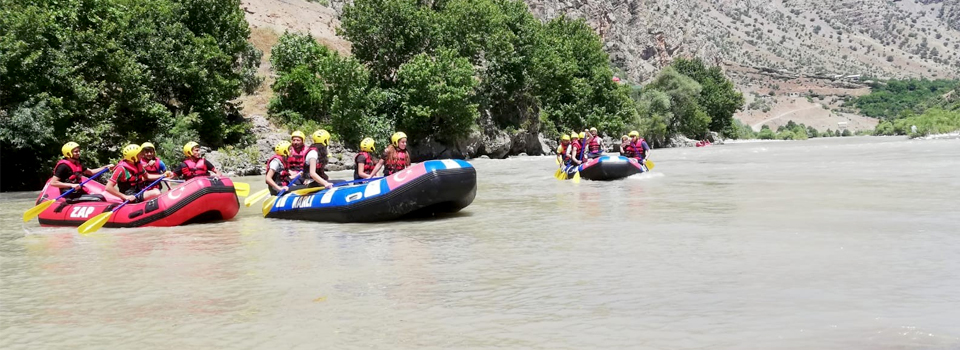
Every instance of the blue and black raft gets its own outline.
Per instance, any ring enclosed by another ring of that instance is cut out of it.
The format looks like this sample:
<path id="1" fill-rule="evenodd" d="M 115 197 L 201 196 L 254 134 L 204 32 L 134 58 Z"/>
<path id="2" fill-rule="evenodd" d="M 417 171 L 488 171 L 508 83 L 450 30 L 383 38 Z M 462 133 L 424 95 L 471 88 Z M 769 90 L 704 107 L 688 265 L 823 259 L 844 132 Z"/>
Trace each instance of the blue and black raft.
<path id="1" fill-rule="evenodd" d="M 633 175 L 643 173 L 648 169 L 635 158 L 630 158 L 622 156 L 601 156 L 597 158 L 590 159 L 576 169 L 579 173 L 580 177 L 587 180 L 602 181 L 608 181 L 622 179 Z M 575 171 L 567 171 L 567 179 L 573 178 Z"/>
<path id="2" fill-rule="evenodd" d="M 336 184 L 332 188 L 313 191 L 299 190 L 265 201 L 264 215 L 268 218 L 333 222 L 376 222 L 457 212 L 471 204 L 476 194 L 476 170 L 468 162 L 460 160 L 434 160 L 412 165 L 406 169 L 392 175 L 367 181 Z"/>

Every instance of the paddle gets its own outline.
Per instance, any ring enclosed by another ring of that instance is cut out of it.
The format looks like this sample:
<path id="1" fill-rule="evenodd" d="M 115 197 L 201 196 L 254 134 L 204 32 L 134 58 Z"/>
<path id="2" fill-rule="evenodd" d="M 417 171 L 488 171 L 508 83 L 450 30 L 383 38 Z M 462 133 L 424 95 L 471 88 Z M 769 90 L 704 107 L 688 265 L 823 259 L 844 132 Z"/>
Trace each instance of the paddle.
<path id="1" fill-rule="evenodd" d="M 241 197 L 248 197 L 250 189 L 250 185 L 246 183 L 238 182 L 233 182 L 233 186 L 237 195 Z M 171 183 L 182 183 L 186 180 L 165 180 L 166 182 Z"/>
<path id="2" fill-rule="evenodd" d="M 275 200 L 271 202 L 269 201 L 265 201 L 262 210 L 264 216 L 266 216 L 278 202 L 280 198 L 287 190 L 282 190 L 278 192 Z M 300 172 L 289 181 L 289 183 L 296 183 L 304 172 Z"/>
<path id="3" fill-rule="evenodd" d="M 654 162 L 648 159 L 645 159 L 645 163 L 648 169 L 648 170 L 652 170 L 655 166 Z"/>
<path id="4" fill-rule="evenodd" d="M 71 189 L 61 194 L 59 197 L 54 199 L 45 201 L 24 212 L 23 217 L 23 221 L 25 222 L 29 221 L 37 216 L 44 211 L 56 201 L 62 198 L 75 191 L 75 189 Z M 108 170 L 108 168 L 103 169 L 80 183 L 81 187 L 88 182 L 98 177 Z"/>
<path id="5" fill-rule="evenodd" d="M 269 195 L 269 188 L 267 188 L 253 194 L 249 196 L 245 199 L 244 204 L 247 207 L 249 207 L 254 203 L 264 198 Z"/>
<path id="6" fill-rule="evenodd" d="M 113 213 L 117 212 L 122 207 L 129 203 L 129 200 L 122 203 L 108 212 L 104 212 L 85 222 L 78 227 L 78 232 L 82 234 L 88 234 L 99 230 L 109 220 Z M 137 197 L 164 179 L 163 175 L 152 183 L 146 186 L 133 197 Z"/>

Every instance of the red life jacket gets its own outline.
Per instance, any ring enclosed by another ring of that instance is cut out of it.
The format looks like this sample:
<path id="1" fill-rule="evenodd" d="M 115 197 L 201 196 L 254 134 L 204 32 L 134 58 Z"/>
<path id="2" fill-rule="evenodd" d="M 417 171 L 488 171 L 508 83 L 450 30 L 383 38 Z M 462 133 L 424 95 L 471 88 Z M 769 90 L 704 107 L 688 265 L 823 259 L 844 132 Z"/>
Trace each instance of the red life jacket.
<path id="1" fill-rule="evenodd" d="M 146 172 L 146 173 L 151 174 L 161 174 L 162 172 L 160 169 L 161 160 L 157 157 L 156 157 L 152 160 L 154 160 L 154 164 L 153 165 L 149 165 L 148 166 L 149 162 L 142 159 L 140 161 L 141 164 Z"/>
<path id="2" fill-rule="evenodd" d="M 282 186 L 287 186 L 289 183 L 289 173 L 287 160 L 283 157 L 275 154 L 267 160 L 266 165 L 266 171 L 268 172 L 270 169 L 270 165 L 273 160 L 276 159 L 280 160 L 282 167 L 281 172 L 275 172 L 272 178 L 277 185 Z"/>
<path id="3" fill-rule="evenodd" d="M 297 152 L 292 145 L 289 149 L 290 154 L 286 161 L 286 166 L 292 171 L 302 171 L 306 166 L 305 162 L 305 158 L 311 147 L 302 146 L 300 151 Z"/>
<path id="4" fill-rule="evenodd" d="M 391 175 L 400 171 L 406 168 L 410 163 L 410 161 L 406 150 L 402 150 L 395 148 L 392 156 L 386 159 L 384 167 L 384 176 Z"/>
<path id="5" fill-rule="evenodd" d="M 645 159 L 646 157 L 646 150 L 642 146 L 645 141 L 643 138 L 638 138 L 638 140 L 635 144 L 636 154 L 638 158 Z"/>
<path id="6" fill-rule="evenodd" d="M 78 184 L 82 182 L 82 178 L 84 170 L 84 168 L 79 161 L 74 161 L 70 159 L 62 159 L 57 162 L 54 168 L 55 173 L 57 168 L 62 164 L 66 165 L 71 169 L 72 174 L 69 178 L 65 179 L 60 179 L 61 182 L 72 183 Z"/>
<path id="7" fill-rule="evenodd" d="M 122 168 L 126 177 L 121 177 L 116 180 L 118 188 L 121 193 L 126 193 L 131 189 L 135 189 L 138 193 L 144 185 L 143 176 L 146 172 L 140 161 L 133 164 L 122 160 L 117 166 Z"/>
<path id="8" fill-rule="evenodd" d="M 623 152 L 622 156 L 630 158 L 634 158 L 637 157 L 637 146 L 638 145 L 633 142 L 628 142 L 623 148 Z"/>
<path id="9" fill-rule="evenodd" d="M 588 148 L 590 153 L 599 153 L 600 149 L 599 136 L 594 136 L 589 139 L 588 144 Z"/>
<path id="10" fill-rule="evenodd" d="M 568 163 L 571 159 L 571 158 L 568 154 L 568 149 L 574 144 L 569 144 L 565 145 L 561 143 L 560 147 L 558 151 L 562 158 L 564 163 Z"/>
<path id="11" fill-rule="evenodd" d="M 182 176 L 184 180 L 188 180 L 195 177 L 204 176 L 209 176 L 209 172 L 206 166 L 206 162 L 203 158 L 199 158 L 195 159 L 193 157 L 189 157 L 183 161 L 185 167 L 181 169 Z"/>
<path id="12" fill-rule="evenodd" d="M 574 158 L 580 161 L 583 157 L 582 150 L 583 150 L 582 143 L 578 138 L 578 142 L 571 142 L 572 149 L 573 149 L 572 153 L 574 154 Z"/>
<path id="13" fill-rule="evenodd" d="M 362 151 L 357 154 L 354 160 L 356 164 L 355 170 L 354 179 L 357 180 L 361 179 L 359 175 L 359 171 L 358 170 L 361 164 L 357 163 L 360 156 L 364 156 L 365 160 L 362 166 L 365 174 L 371 175 L 375 165 L 371 156 L 368 152 Z"/>

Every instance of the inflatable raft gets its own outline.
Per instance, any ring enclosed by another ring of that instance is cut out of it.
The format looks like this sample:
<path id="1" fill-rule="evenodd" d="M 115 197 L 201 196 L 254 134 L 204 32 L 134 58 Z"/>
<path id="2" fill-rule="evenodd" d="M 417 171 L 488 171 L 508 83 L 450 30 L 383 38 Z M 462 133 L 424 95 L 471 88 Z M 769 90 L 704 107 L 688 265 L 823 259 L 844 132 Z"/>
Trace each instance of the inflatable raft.
<path id="1" fill-rule="evenodd" d="M 603 156 L 589 160 L 578 168 L 582 179 L 601 181 L 606 181 L 622 179 L 632 175 L 639 174 L 647 171 L 646 167 L 638 162 L 636 158 L 630 158 L 622 156 Z M 567 179 L 573 178 L 574 172 L 568 171 Z"/>
<path id="2" fill-rule="evenodd" d="M 350 183 L 308 194 L 300 195 L 293 193 L 281 196 L 279 199 L 272 197 L 265 202 L 265 217 L 272 218 L 317 221 L 342 222 L 368 222 L 394 220 L 406 217 L 426 216 L 442 213 L 454 213 L 470 205 L 476 196 L 476 171 L 468 162 L 460 160 L 433 160 L 412 165 L 404 171 L 385 177 L 362 183 Z"/>
<path id="3" fill-rule="evenodd" d="M 139 203 L 131 203 L 124 206 L 111 216 L 105 227 L 177 226 L 186 224 L 232 219 L 239 211 L 239 202 L 232 182 L 229 178 L 207 177 L 199 177 L 187 181 L 163 193 L 158 197 Z M 105 186 L 95 181 L 89 181 L 84 186 L 90 194 L 100 194 L 106 201 L 59 200 L 39 214 L 39 223 L 43 226 L 79 226 L 88 220 L 119 205 L 123 200 L 103 191 Z M 41 191 L 37 203 L 50 198 L 57 198 L 60 194 L 59 189 L 48 184 Z"/>

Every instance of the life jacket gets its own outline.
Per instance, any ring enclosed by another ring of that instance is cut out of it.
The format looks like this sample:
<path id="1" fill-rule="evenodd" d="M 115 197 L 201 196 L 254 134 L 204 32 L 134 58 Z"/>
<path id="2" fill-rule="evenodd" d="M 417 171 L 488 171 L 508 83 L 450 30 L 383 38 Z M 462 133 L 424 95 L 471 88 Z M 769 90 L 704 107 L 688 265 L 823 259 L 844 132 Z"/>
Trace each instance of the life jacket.
<path id="1" fill-rule="evenodd" d="M 162 172 L 160 168 L 161 160 L 155 156 L 154 160 L 154 164 L 149 166 L 149 162 L 142 159 L 140 161 L 141 164 L 146 172 L 146 173 L 151 174 L 161 174 Z"/>
<path id="2" fill-rule="evenodd" d="M 588 149 L 591 154 L 600 152 L 600 149 L 599 136 L 592 136 L 588 142 Z"/>
<path id="3" fill-rule="evenodd" d="M 311 147 L 302 146 L 300 152 L 296 151 L 292 145 L 289 149 L 290 154 L 286 161 L 286 165 L 290 171 L 302 171 L 306 166 L 305 162 L 305 158 Z"/>
<path id="4" fill-rule="evenodd" d="M 116 179 L 118 188 L 121 193 L 127 193 L 130 189 L 134 189 L 138 192 L 143 189 L 144 184 L 143 177 L 146 173 L 145 169 L 139 161 L 133 164 L 129 162 L 121 160 L 117 166 L 122 168 L 126 177 Z"/>
<path id="5" fill-rule="evenodd" d="M 317 159 L 316 170 L 317 174 L 324 178 L 326 178 L 324 175 L 325 171 L 325 167 L 328 162 L 328 158 L 327 147 L 314 143 L 309 147 L 305 148 L 306 153 L 309 153 L 310 150 L 316 150 L 318 158 Z M 303 168 L 306 170 L 310 170 L 308 164 L 303 164 Z M 309 179 L 309 176 L 304 177 Z M 289 158 L 288 163 L 289 165 Z"/>
<path id="6" fill-rule="evenodd" d="M 287 186 L 289 183 L 289 179 L 288 160 L 281 156 L 275 154 L 266 161 L 266 172 L 270 171 L 270 165 L 274 159 L 280 160 L 282 168 L 280 172 L 275 172 L 272 178 L 277 185 L 282 186 Z"/>
<path id="7" fill-rule="evenodd" d="M 72 183 L 78 184 L 82 182 L 82 178 L 84 170 L 84 168 L 79 161 L 73 161 L 69 159 L 62 159 L 57 162 L 54 168 L 54 172 L 61 164 L 66 164 L 70 169 L 72 174 L 69 178 L 65 179 L 59 179 L 63 182 Z"/>
<path id="8" fill-rule="evenodd" d="M 360 156 L 365 156 L 365 161 L 362 165 L 363 169 L 366 174 L 370 175 L 375 167 L 375 164 L 372 159 L 371 155 L 368 152 L 362 151 L 357 154 L 354 160 L 356 164 L 354 175 L 354 179 L 357 180 L 361 179 L 359 175 L 359 170 L 361 164 L 357 163 Z"/>
<path id="9" fill-rule="evenodd" d="M 571 158 L 568 154 L 567 150 L 572 144 L 565 145 L 561 143 L 561 144 L 558 149 L 558 154 L 562 157 L 564 164 L 566 164 L 570 162 Z"/>
<path id="10" fill-rule="evenodd" d="M 637 157 L 637 146 L 638 145 L 633 142 L 627 142 L 623 147 L 623 152 L 622 156 L 630 158 L 634 158 Z"/>
<path id="11" fill-rule="evenodd" d="M 636 157 L 641 159 L 645 159 L 646 157 L 646 151 L 642 146 L 645 141 L 643 138 L 638 138 L 638 139 L 634 145 L 634 146 L 636 150 Z"/>
<path id="12" fill-rule="evenodd" d="M 572 153 L 574 154 L 574 158 L 578 160 L 582 160 L 583 156 L 583 148 L 582 144 L 583 143 L 578 140 L 578 142 L 572 142 L 571 145 L 573 149 Z"/>
<path id="13" fill-rule="evenodd" d="M 185 167 L 181 169 L 182 176 L 184 180 L 188 180 L 195 177 L 204 176 L 208 176 L 209 172 L 206 166 L 206 162 L 203 158 L 199 158 L 195 159 L 193 157 L 189 157 L 183 161 Z"/>
<path id="14" fill-rule="evenodd" d="M 401 150 L 397 148 L 394 148 L 394 151 L 391 156 L 386 159 L 384 166 L 384 176 L 391 175 L 400 171 L 404 169 L 411 164 L 406 150 Z"/>

